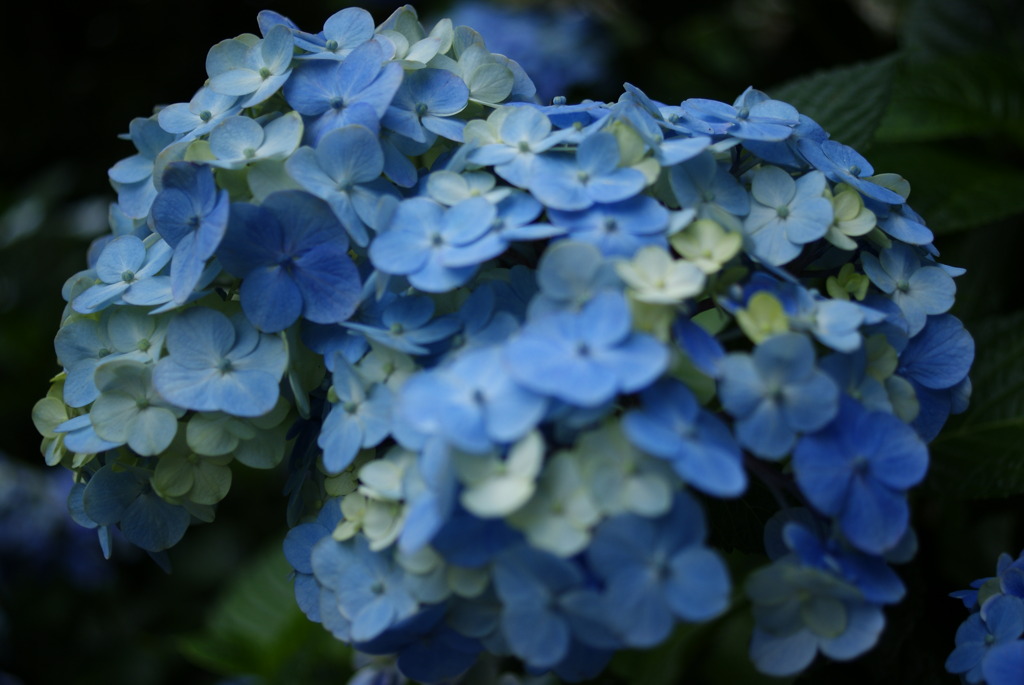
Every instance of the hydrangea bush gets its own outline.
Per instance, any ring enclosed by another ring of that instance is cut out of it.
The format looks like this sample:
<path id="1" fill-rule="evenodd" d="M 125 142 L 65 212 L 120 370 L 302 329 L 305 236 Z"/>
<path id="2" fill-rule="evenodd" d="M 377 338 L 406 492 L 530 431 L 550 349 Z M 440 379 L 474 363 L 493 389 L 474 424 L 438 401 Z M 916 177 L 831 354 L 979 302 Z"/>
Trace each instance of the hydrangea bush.
<path id="1" fill-rule="evenodd" d="M 960 270 L 941 263 L 927 223 L 907 205 L 910 184 L 895 173 L 882 173 L 795 108 L 750 87 L 731 104 L 695 98 L 664 105 L 627 83 L 619 101 L 541 104 L 531 79 L 515 61 L 490 51 L 476 31 L 442 19 L 428 31 L 408 5 L 378 25 L 364 9 L 344 8 L 311 33 L 271 10 L 258 14 L 259 30 L 214 45 L 206 59 L 208 79 L 192 98 L 131 122 L 128 137 L 138 152 L 111 167 L 110 231 L 89 250 L 87 269 L 69 278 L 55 349 L 62 370 L 34 411 L 47 463 L 75 470 L 69 509 L 109 549 L 113 528 L 162 563 L 191 526 L 212 521 L 238 467 L 281 473 L 290 532 L 283 542 L 302 612 L 363 654 L 393 656 L 395 666 L 367 666 L 356 679 L 388 667 L 417 682 L 457 679 L 484 655 L 512 656 L 531 674 L 552 673 L 569 682 L 596 676 L 617 651 L 658 646 L 680 625 L 712 621 L 734 607 L 753 613 L 750 659 L 767 675 L 797 675 L 818 656 L 849 660 L 872 649 L 905 588 L 894 567 L 916 551 L 907 494 L 927 474 L 930 442 L 950 415 L 966 409 L 974 341 L 950 310 Z M 762 565 L 732 564 L 739 541 L 711 512 L 747 512 L 753 498 L 772 502 L 775 513 L 752 522 L 763 527 Z"/>

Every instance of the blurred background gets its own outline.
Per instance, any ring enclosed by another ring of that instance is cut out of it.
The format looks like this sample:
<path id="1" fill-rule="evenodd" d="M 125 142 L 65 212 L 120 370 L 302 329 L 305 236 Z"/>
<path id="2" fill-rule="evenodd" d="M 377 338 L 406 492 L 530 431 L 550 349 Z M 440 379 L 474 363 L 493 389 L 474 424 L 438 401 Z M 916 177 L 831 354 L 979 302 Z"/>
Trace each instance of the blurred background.
<path id="1" fill-rule="evenodd" d="M 491 50 L 517 59 L 533 77 L 543 98 L 615 100 L 627 81 L 664 103 L 700 96 L 730 102 L 750 85 L 788 100 L 871 160 L 876 170 L 898 172 L 914 186 L 910 202 L 936 232 L 944 263 L 966 267 L 955 311 L 975 334 L 985 381 L 974 386 L 986 412 L 960 419 L 937 441 L 930 480 L 913 494 L 922 552 L 901 572 L 911 592 L 904 603 L 888 612 L 889 625 L 877 650 L 848 666 L 815 665 L 798 682 L 958 682 L 941 668 L 965 611 L 946 594 L 994 571 L 996 555 L 1024 548 L 1024 306 L 1017 263 L 1024 254 L 1024 6 L 1015 0 L 686 0 L 666 13 L 645 2 L 528 0 L 442 2 L 427 0 L 415 5 L 425 26 L 446 15 L 481 32 Z M 111 192 L 105 171 L 135 149 L 119 138 L 132 118 L 151 114 L 154 106 L 188 100 L 205 79 L 206 50 L 220 40 L 257 30 L 257 11 L 272 8 L 313 33 L 345 2 L 91 0 L 86 3 L 25 3 L 5 12 L 0 43 L 6 97 L 0 109 L 0 139 L 6 162 L 0 166 L 0 592 L 0 685 L 47 683 L 343 683 L 351 658 L 327 633 L 298 614 L 279 549 L 286 528 L 280 481 L 240 472 L 214 526 L 196 526 L 170 554 L 175 571 L 166 575 L 146 556 L 116 543 L 112 561 L 103 561 L 94 534 L 71 523 L 64 510 L 69 474 L 44 467 L 30 413 L 58 370 L 52 344 L 62 308 L 61 284 L 83 267 L 89 240 L 106 231 Z M 684 671 L 690 683 L 761 682 L 743 666 L 747 627 L 737 618 L 703 638 L 701 653 L 670 644 L 651 655 L 624 655 L 605 682 L 672 683 Z M 360 4 L 382 22 L 399 3 L 367 0 Z"/>

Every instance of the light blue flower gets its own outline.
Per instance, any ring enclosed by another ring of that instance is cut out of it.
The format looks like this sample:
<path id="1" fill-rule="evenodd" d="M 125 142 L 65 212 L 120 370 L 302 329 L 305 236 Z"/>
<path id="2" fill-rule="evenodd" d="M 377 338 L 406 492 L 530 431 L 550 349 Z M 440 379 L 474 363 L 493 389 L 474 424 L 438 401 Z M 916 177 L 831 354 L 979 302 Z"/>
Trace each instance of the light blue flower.
<path id="1" fill-rule="evenodd" d="M 239 315 L 230 319 L 218 311 L 200 307 L 181 312 L 169 323 L 166 341 L 168 355 L 157 363 L 153 376 L 153 383 L 160 395 L 179 407 L 200 411 L 221 411 L 235 416 L 254 417 L 269 413 L 277 403 L 280 381 L 287 364 L 287 353 L 281 337 L 261 334 Z"/>
<path id="2" fill-rule="evenodd" d="M 733 353 L 718 361 L 719 395 L 724 409 L 736 419 L 736 435 L 740 443 L 758 456 L 769 459 L 780 459 L 790 451 L 796 442 L 798 432 L 818 430 L 832 420 L 839 408 L 839 390 L 828 375 L 816 368 L 813 346 L 806 336 L 791 333 L 771 337 L 756 347 L 752 355 Z"/>
<path id="3" fill-rule="evenodd" d="M 787 263 L 800 254 L 803 245 L 824 237 L 833 219 L 832 205 L 823 195 L 826 185 L 825 176 L 819 172 L 813 172 L 794 179 L 779 167 L 769 166 L 758 169 L 752 174 L 751 195 L 754 201 L 743 224 L 743 229 L 751 244 L 751 252 L 760 259 L 777 266 Z"/>
<path id="4" fill-rule="evenodd" d="M 288 79 L 291 73 L 291 65 L 295 44 L 291 31 L 285 26 L 274 26 L 262 40 L 250 34 L 245 34 L 237 38 L 223 41 L 212 47 L 207 55 L 206 68 L 209 76 L 208 87 L 216 93 L 244 98 L 241 104 L 243 108 L 252 107 L 270 98 Z"/>
<path id="5" fill-rule="evenodd" d="M 587 137 L 579 145 L 575 153 L 550 152 L 534 158 L 528 187 L 532 194 L 547 207 L 560 210 L 583 210 L 597 202 L 610 203 L 628 199 L 640 193 L 647 184 L 645 175 L 637 169 L 620 166 L 621 157 L 617 140 L 611 132 L 597 132 Z"/>
<path id="6" fill-rule="evenodd" d="M 385 115 L 403 80 L 403 69 L 395 62 L 386 63 L 382 48 L 375 42 L 368 42 L 355 49 L 342 61 L 316 59 L 303 63 L 284 87 L 283 93 L 290 106 L 303 116 L 307 129 L 305 142 L 314 145 L 329 131 L 351 124 L 361 124 L 378 133 L 380 121 Z"/>
<path id="7" fill-rule="evenodd" d="M 462 285 L 476 272 L 477 265 L 503 252 L 507 244 L 490 230 L 496 216 L 496 208 L 482 197 L 470 198 L 448 209 L 428 198 L 416 197 L 400 203 L 388 228 L 377 236 L 369 248 L 369 256 L 375 267 L 384 273 L 404 275 L 414 287 L 429 292 L 444 292 Z"/>
<path id="8" fill-rule="evenodd" d="M 171 259 L 172 252 L 168 244 L 155 235 L 144 241 L 133 235 L 122 235 L 109 242 L 101 253 L 96 265 L 96 275 L 100 282 L 84 291 L 72 301 L 72 309 L 84 314 L 92 313 L 130 297 L 135 286 L 157 275 Z"/>
<path id="9" fill-rule="evenodd" d="M 533 391 L 559 399 L 579 407 L 597 407 L 622 392 L 637 392 L 653 382 L 665 369 L 668 363 L 668 351 L 652 337 L 633 332 L 628 304 L 621 295 L 609 292 L 597 295 L 578 312 L 557 312 L 530 322 L 505 347 L 505 360 L 514 379 Z"/>

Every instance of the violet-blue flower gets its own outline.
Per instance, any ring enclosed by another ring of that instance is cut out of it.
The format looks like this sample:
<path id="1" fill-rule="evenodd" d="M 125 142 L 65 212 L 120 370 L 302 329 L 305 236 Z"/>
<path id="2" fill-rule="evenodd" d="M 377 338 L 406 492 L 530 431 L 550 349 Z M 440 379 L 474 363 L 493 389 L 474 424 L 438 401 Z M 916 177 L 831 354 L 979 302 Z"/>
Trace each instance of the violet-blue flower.
<path id="1" fill-rule="evenodd" d="M 345 320 L 355 311 L 360 295 L 361 284 L 358 271 L 347 253 L 348 238 L 336 216 L 325 202 L 303 191 L 281 191 L 271 195 L 259 206 L 243 203 L 233 203 L 227 231 L 217 255 L 225 270 L 243 279 L 240 291 L 242 308 L 248 318 L 262 331 L 275 332 L 287 328 L 301 316 L 317 323 L 337 323 Z"/>

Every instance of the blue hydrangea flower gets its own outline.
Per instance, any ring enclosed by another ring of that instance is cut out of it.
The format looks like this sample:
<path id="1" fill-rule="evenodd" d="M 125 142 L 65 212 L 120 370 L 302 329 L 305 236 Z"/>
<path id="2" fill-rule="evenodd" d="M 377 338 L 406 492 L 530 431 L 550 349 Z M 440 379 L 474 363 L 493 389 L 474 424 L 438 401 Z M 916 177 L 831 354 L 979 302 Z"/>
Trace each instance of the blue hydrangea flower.
<path id="1" fill-rule="evenodd" d="M 237 316 L 230 319 L 222 313 L 206 308 L 194 308 L 181 313 L 169 323 L 166 340 L 168 354 L 158 362 L 153 373 L 153 382 L 159 394 L 177 406 L 198 411 L 221 411 L 236 416 L 256 417 L 268 413 L 277 403 L 280 379 L 287 365 L 287 353 L 280 337 L 260 333 L 241 317 Z"/>
<path id="2" fill-rule="evenodd" d="M 184 304 L 201 280 L 206 262 L 213 256 L 227 228 L 230 201 L 228 192 L 217 188 L 210 167 L 184 162 L 168 164 L 162 178 L 162 189 L 155 198 L 150 216 L 153 228 L 174 251 L 171 260 L 170 281 L 174 304 Z"/>
<path id="3" fill-rule="evenodd" d="M 653 198 L 646 196 L 637 196 L 620 202 L 595 204 L 585 210 L 570 212 L 552 209 L 548 212 L 553 225 L 565 230 L 569 239 L 596 245 L 605 257 L 631 257 L 642 247 L 651 245 L 665 246 L 665 233 L 669 220 L 669 211 Z"/>
<path id="4" fill-rule="evenodd" d="M 907 323 L 909 336 L 916 335 L 924 326 L 927 316 L 946 313 L 953 304 L 956 287 L 951 277 L 940 267 L 923 262 L 912 247 L 895 242 L 890 248 L 882 251 L 878 257 L 866 252 L 861 258 L 865 273 L 880 290 L 888 295 L 899 307 Z"/>
<path id="5" fill-rule="evenodd" d="M 989 651 L 987 656 L 982 663 L 982 672 L 988 685 L 1012 685 L 1019 680 L 1020 675 L 1024 670 L 1024 639 L 998 645 Z"/>
<path id="6" fill-rule="evenodd" d="M 299 191 L 281 191 L 271 195 L 259 206 L 243 203 L 233 203 L 227 232 L 216 254 L 225 270 L 243 279 L 240 291 L 242 308 L 249 320 L 265 332 L 275 332 L 287 328 L 301 316 L 317 323 L 337 323 L 345 320 L 355 311 L 361 292 L 359 273 L 347 253 L 348 244 L 347 235 L 328 205 L 310 194 Z"/>
<path id="7" fill-rule="evenodd" d="M 369 242 L 366 221 L 374 222 L 379 194 L 388 190 L 386 183 L 372 184 L 379 179 L 384 169 L 384 155 L 376 136 L 364 126 L 350 125 L 333 130 L 322 137 L 315 149 L 308 147 L 299 148 L 287 160 L 285 166 L 289 175 L 306 190 L 327 202 L 355 244 L 364 248 Z"/>
<path id="8" fill-rule="evenodd" d="M 83 314 L 93 313 L 119 301 L 130 302 L 133 288 L 158 274 L 172 258 L 172 252 L 167 243 L 155 236 L 144 241 L 131 234 L 117 237 L 106 245 L 96 264 L 96 276 L 100 282 L 81 293 L 72 302 L 72 308 Z"/>
<path id="9" fill-rule="evenodd" d="M 396 350 L 414 355 L 424 355 L 430 351 L 426 346 L 448 338 L 459 330 L 460 324 L 457 318 L 452 316 L 435 317 L 435 304 L 430 298 L 420 295 L 397 296 L 388 293 L 379 303 L 370 302 L 363 306 L 374 310 L 355 321 L 347 321 L 342 324 L 345 328 L 356 331 L 381 344 Z"/>
<path id="10" fill-rule="evenodd" d="M 705 530 L 704 515 L 696 501 L 682 492 L 675 500 L 672 508 L 666 515 L 653 519 L 630 514 L 621 515 L 608 519 L 597 528 L 585 556 L 595 573 L 605 584 L 604 594 L 607 610 L 607 621 L 627 646 L 645 648 L 659 644 L 668 636 L 677 618 L 693 622 L 708 621 L 727 609 L 731 587 L 727 569 L 722 559 L 704 544 Z"/>
<path id="11" fill-rule="evenodd" d="M 353 50 L 343 61 L 325 60 L 314 60 L 303 63 L 284 87 L 283 94 L 290 105 L 303 116 L 307 124 L 306 141 L 314 146 L 327 132 L 351 124 L 359 124 L 369 127 L 376 133 L 380 124 L 403 80 L 403 69 L 395 62 L 386 63 L 382 48 L 375 42 L 368 42 Z"/>
<path id="12" fill-rule="evenodd" d="M 107 464 L 94 473 L 88 481 L 82 494 L 83 515 L 99 526 L 117 526 L 129 542 L 150 552 L 159 552 L 175 545 L 184 535 L 191 522 L 191 515 L 186 508 L 165 501 L 154 492 L 150 483 L 150 473 L 144 469 L 132 469 L 116 470 L 112 464 Z"/>
<path id="13" fill-rule="evenodd" d="M 683 384 L 662 381 L 641 393 L 642 408 L 628 412 L 623 418 L 623 428 L 630 441 L 639 448 L 654 456 L 668 460 L 686 483 L 699 490 L 718 497 L 735 497 L 745 490 L 747 479 L 742 463 L 742 454 L 727 426 L 711 413 L 701 410 L 695 397 Z"/>
<path id="14" fill-rule="evenodd" d="M 855 188 L 866 197 L 892 205 L 900 205 L 905 202 L 905 198 L 892 190 L 866 179 L 874 174 L 873 168 L 867 160 L 852 148 L 833 140 L 821 140 L 806 136 L 797 142 L 797 148 L 802 156 L 815 168 L 821 171 L 834 183 L 845 183 Z"/>
<path id="15" fill-rule="evenodd" d="M 575 613 L 573 600 L 583 589 L 584 578 L 579 566 L 572 562 L 525 545 L 510 548 L 498 557 L 494 570 L 495 587 L 503 605 L 501 613 L 501 629 L 511 651 L 533 668 L 549 669 L 567 657 L 573 639 L 572 620 Z"/>
<path id="16" fill-rule="evenodd" d="M 879 602 L 866 597 L 859 587 L 843 576 L 838 563 L 820 564 L 813 548 L 820 548 L 820 544 L 811 542 L 816 537 L 798 524 L 791 523 L 784 528 L 783 537 L 788 553 L 748 576 L 746 591 L 753 603 L 753 612 L 756 623 L 749 649 L 750 656 L 758 670 L 775 677 L 798 674 L 812 662 L 819 651 L 833 659 L 848 660 L 860 655 L 875 645 L 885 625 L 885 619 Z M 803 558 L 811 547 L 811 559 Z M 886 601 L 896 601 L 885 592 Z"/>
<path id="17" fill-rule="evenodd" d="M 554 313 L 531 322 L 506 345 L 504 358 L 514 379 L 529 389 L 581 407 L 596 407 L 611 399 L 619 392 L 637 392 L 653 382 L 668 365 L 668 351 L 653 338 L 632 331 L 629 306 L 621 295 L 608 292 L 599 294 L 586 304 L 579 313 L 565 312 Z"/>
<path id="18" fill-rule="evenodd" d="M 534 159 L 528 187 L 532 194 L 547 207 L 560 210 L 583 210 L 598 202 L 610 203 L 628 199 L 638 194 L 648 184 L 645 175 L 637 169 L 620 166 L 621 158 L 618 143 L 614 135 L 608 132 L 597 132 L 584 139 L 573 154 L 552 152 L 540 155 Z"/>
<path id="19" fill-rule="evenodd" d="M 384 126 L 414 141 L 425 142 L 434 134 L 456 141 L 461 141 L 464 122 L 450 117 L 462 111 L 468 103 L 469 91 L 464 81 L 451 72 L 439 69 L 426 68 L 407 73 L 392 102 L 382 120 Z"/>
<path id="20" fill-rule="evenodd" d="M 816 172 L 803 175 L 796 179 L 778 167 L 768 166 L 753 172 L 751 184 L 751 196 L 754 201 L 743 224 L 744 233 L 752 244 L 751 251 L 756 257 L 776 266 L 784 264 L 797 257 L 804 245 L 824 237 L 833 219 L 832 205 L 824 195 L 826 180 L 823 174 Z"/>
<path id="21" fill-rule="evenodd" d="M 429 292 L 444 292 L 462 285 L 475 273 L 477 265 L 503 252 L 506 243 L 490 230 L 496 215 L 496 208 L 482 197 L 470 198 L 449 209 L 428 198 L 418 197 L 400 202 L 388 228 L 378 235 L 369 248 L 369 256 L 375 267 L 384 273 L 404 275 L 414 287 Z"/>
<path id="22" fill-rule="evenodd" d="M 519 187 L 525 187 L 530 183 L 534 162 L 540 154 L 560 143 L 566 136 L 557 132 L 553 134 L 551 121 L 545 114 L 532 107 L 517 106 L 501 108 L 485 122 L 470 122 L 465 132 L 469 142 L 478 142 L 479 146 L 469 152 L 468 159 L 476 164 L 493 166 L 494 172 L 502 178 Z M 497 123 L 497 131 L 491 132 L 493 122 Z"/>
<path id="23" fill-rule="evenodd" d="M 882 412 L 869 412 L 853 400 L 844 397 L 835 420 L 822 430 L 804 436 L 794 449 L 793 464 L 797 483 L 808 500 L 822 513 L 837 518 L 844 534 L 856 548 L 879 555 L 895 546 L 906 531 L 910 515 L 904 492 L 924 478 L 928 463 L 927 447 L 910 427 L 891 414 Z"/>
<path id="24" fill-rule="evenodd" d="M 355 7 L 347 7 L 333 14 L 325 21 L 323 30 L 315 34 L 294 30 L 296 46 L 307 52 L 297 57 L 297 59 L 322 59 L 341 60 L 349 55 L 362 44 L 373 39 L 375 26 L 372 15 L 366 10 Z"/>
<path id="25" fill-rule="evenodd" d="M 1024 601 L 1017 597 L 1002 594 L 990 597 L 976 613 L 972 613 L 958 628 L 955 638 L 955 648 L 945 662 L 946 671 L 962 675 L 966 683 L 979 683 L 984 679 L 991 685 L 995 682 L 988 679 L 988 669 L 985 664 L 993 650 L 1002 645 L 1018 642 L 1024 644 L 1020 639 L 1024 633 Z M 1017 671 L 1018 676 L 1023 672 Z"/>
<path id="26" fill-rule="evenodd" d="M 136 219 L 142 219 L 147 216 L 157 192 L 153 179 L 153 174 L 157 156 L 177 140 L 177 136 L 162 129 L 155 117 L 151 118 L 139 118 L 132 119 L 129 129 L 129 137 L 138 150 L 137 154 L 120 160 L 108 172 L 109 178 L 118 194 L 118 205 L 126 216 Z"/>
<path id="27" fill-rule="evenodd" d="M 820 429 L 833 419 L 839 408 L 839 390 L 829 376 L 815 367 L 813 346 L 808 338 L 799 334 L 785 334 L 771 337 L 756 347 L 752 355 L 732 353 L 720 360 L 717 368 L 719 375 L 719 395 L 724 409 L 736 419 L 736 436 L 741 444 L 762 458 L 778 459 L 786 455 L 795 445 L 798 432 Z"/>
<path id="28" fill-rule="evenodd" d="M 496 346 L 464 352 L 448 366 L 422 373 L 410 378 L 401 389 L 400 412 L 411 417 L 436 417 L 439 432 L 454 445 L 464 450 L 477 453 L 485 452 L 494 446 L 514 442 L 539 423 L 547 407 L 546 398 L 516 384 L 502 364 L 502 350 Z"/>
<path id="29" fill-rule="evenodd" d="M 333 365 L 333 390 L 338 400 L 332 403 L 318 438 L 318 444 L 324 451 L 324 467 L 330 475 L 340 473 L 351 463 L 360 449 L 373 447 L 381 443 L 390 433 L 392 394 L 387 385 L 377 384 L 367 388 L 343 357 L 337 356 Z"/>
<path id="30" fill-rule="evenodd" d="M 669 178 L 672 190 L 681 207 L 696 209 L 698 218 L 705 218 L 714 220 L 728 228 L 734 226 L 739 229 L 738 218 L 746 216 L 750 210 L 750 197 L 746 191 L 724 166 L 719 164 L 710 151 L 705 151 L 695 157 L 672 167 L 669 172 Z"/>
<path id="31" fill-rule="evenodd" d="M 404 569 L 388 555 L 371 552 L 365 537 L 356 537 L 343 543 L 327 536 L 314 545 L 311 556 L 311 566 L 318 583 L 332 591 L 336 605 L 329 607 L 351 621 L 351 640 L 358 642 L 369 641 L 379 636 L 390 627 L 414 615 L 419 608 L 419 603 L 409 590 Z M 326 607 L 321 606 L 321 617 L 324 619 Z"/>
<path id="32" fill-rule="evenodd" d="M 261 160 L 282 160 L 288 157 L 298 146 L 302 138 L 303 128 L 300 116 L 292 111 L 283 115 L 269 118 L 262 123 L 241 115 L 227 117 L 212 130 L 209 136 L 209 149 L 216 159 L 206 160 L 208 165 L 229 169 L 238 169 Z"/>
<path id="33" fill-rule="evenodd" d="M 181 141 L 190 141 L 208 133 L 225 118 L 239 114 L 243 108 L 237 96 L 220 94 L 204 86 L 197 91 L 189 103 L 177 103 L 169 105 L 158 112 L 157 120 L 161 128 L 170 133 L 182 135 Z"/>
<path id="34" fill-rule="evenodd" d="M 244 98 L 241 104 L 243 108 L 254 106 L 270 98 L 288 79 L 291 74 L 291 66 L 295 43 L 291 32 L 286 26 L 274 26 L 262 40 L 247 33 L 239 38 L 222 41 L 210 49 L 206 61 L 206 69 L 209 76 L 208 88 L 217 93 Z"/>
<path id="35" fill-rule="evenodd" d="M 770 99 L 765 93 L 755 90 L 751 87 L 738 97 L 733 105 L 706 99 L 692 98 L 684 101 L 680 106 L 688 117 L 709 125 L 714 135 L 727 135 L 731 137 L 746 140 L 775 142 L 788 138 L 798 122 L 798 111 L 787 103 Z"/>

